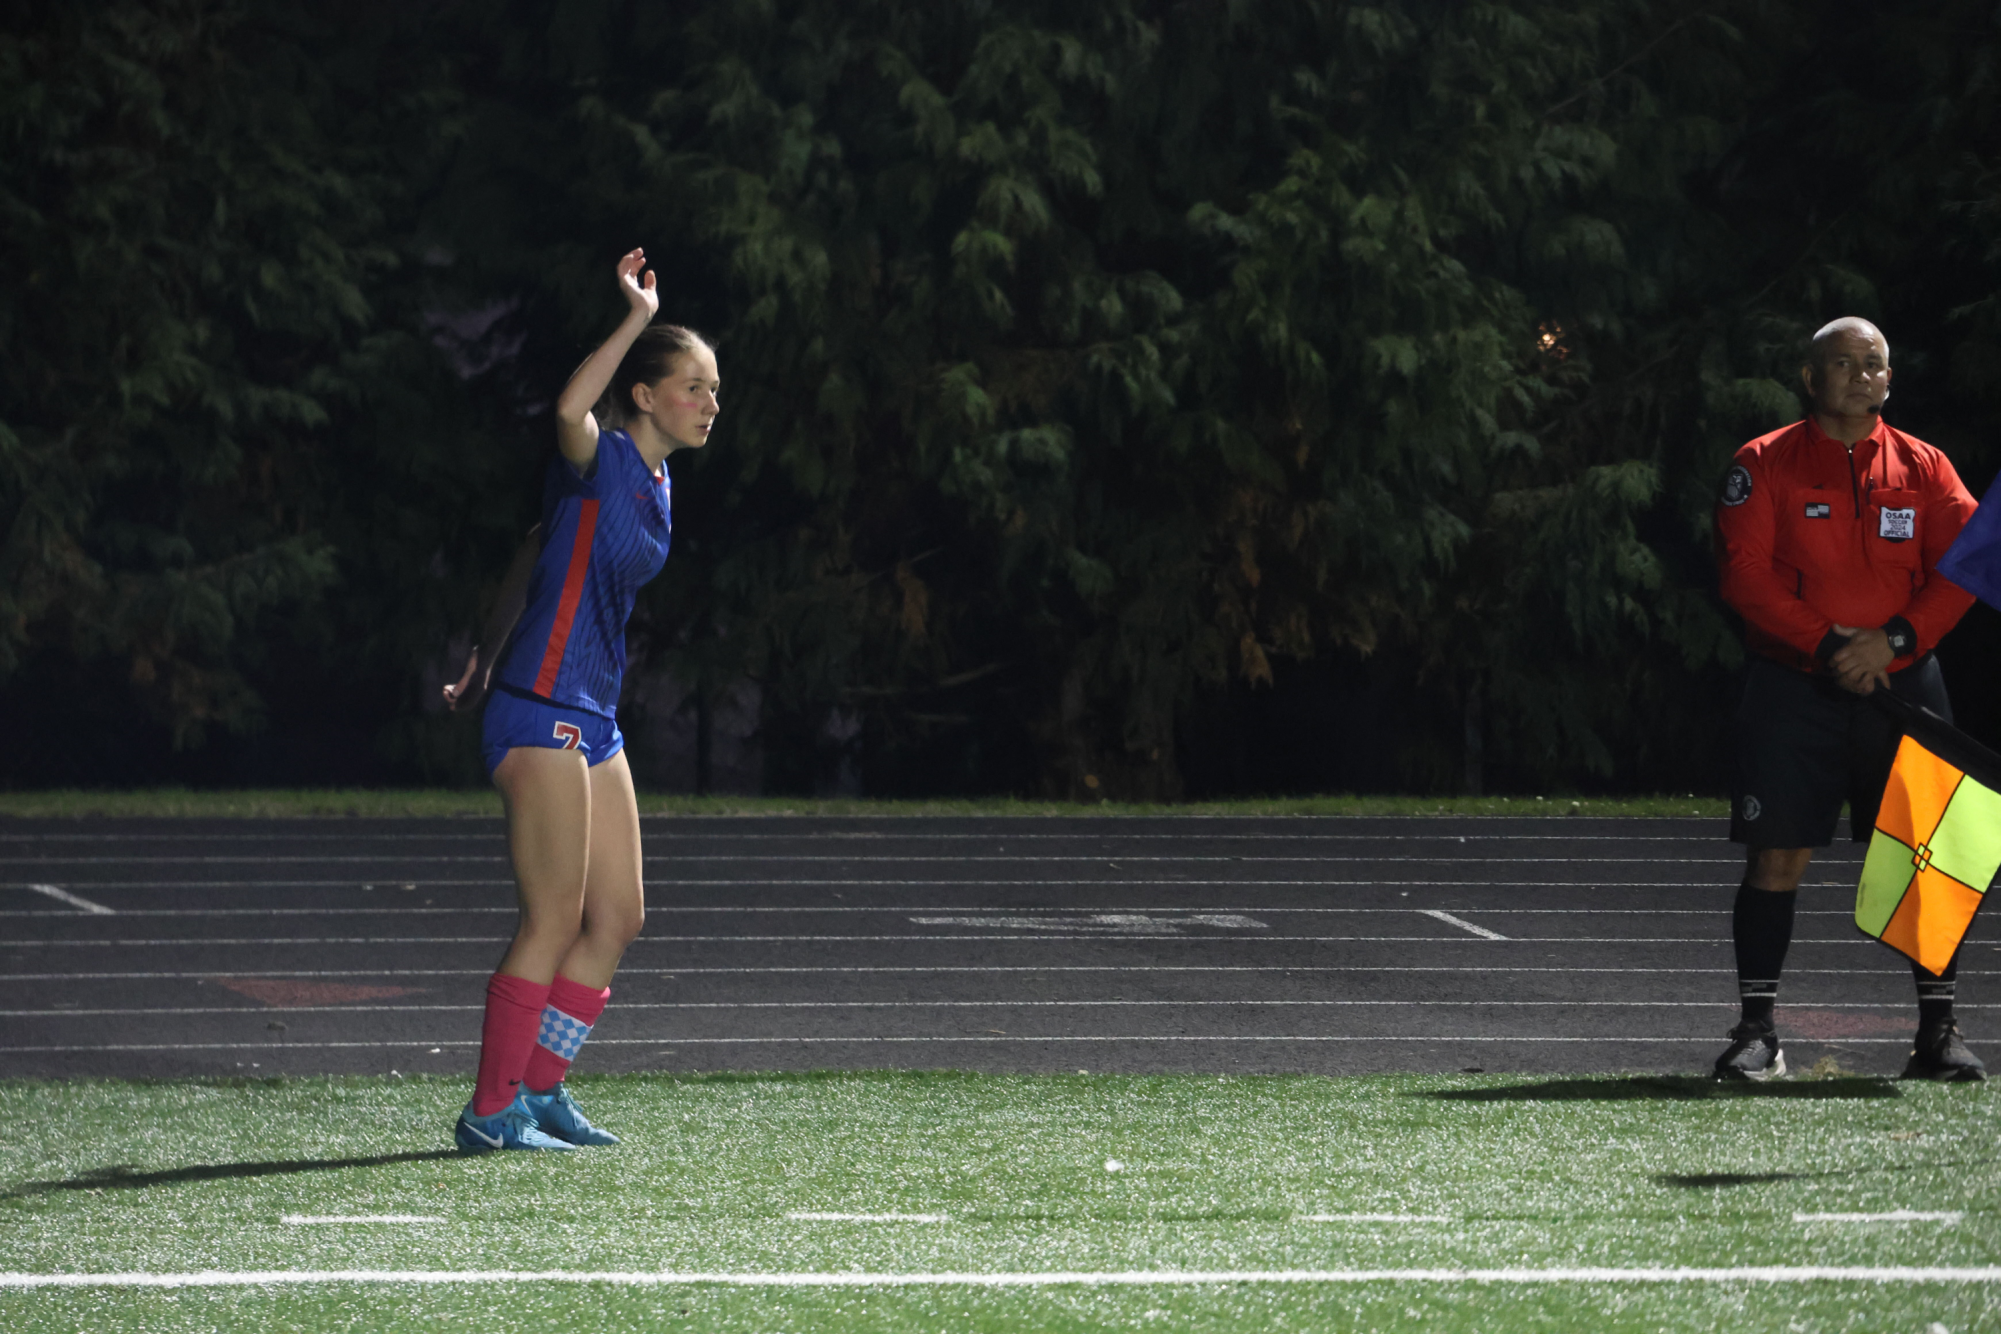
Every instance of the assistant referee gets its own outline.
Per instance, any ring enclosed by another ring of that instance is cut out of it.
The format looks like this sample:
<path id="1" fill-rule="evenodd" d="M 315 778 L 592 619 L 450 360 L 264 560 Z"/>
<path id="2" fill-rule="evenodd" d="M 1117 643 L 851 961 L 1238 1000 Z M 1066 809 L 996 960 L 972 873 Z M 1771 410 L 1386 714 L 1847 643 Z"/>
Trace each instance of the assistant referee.
<path id="1" fill-rule="evenodd" d="M 1969 608 L 1973 598 L 1934 571 L 1976 505 L 1943 452 L 1881 420 L 1892 376 L 1887 340 L 1866 320 L 1846 316 L 1818 330 L 1800 375 L 1812 408 L 1806 419 L 1739 448 L 1715 511 L 1722 597 L 1743 618 L 1749 662 L 1735 719 L 1731 839 L 1747 847 L 1746 873 L 1734 900 L 1733 931 L 1742 1015 L 1715 1067 L 1718 1078 L 1761 1080 L 1787 1071 L 1773 1016 L 1781 968 L 1792 936 L 1796 890 L 1815 848 L 1830 845 L 1845 798 L 1854 840 L 1867 840 L 1900 735 L 1887 713 L 1866 697 L 1883 688 L 1950 719 L 1950 706 L 1933 648 Z M 1937 976 L 1914 964 L 1920 1021 L 1904 1078 L 1984 1080 L 1984 1065 L 1965 1048 L 1952 1015 L 1956 958 Z"/>

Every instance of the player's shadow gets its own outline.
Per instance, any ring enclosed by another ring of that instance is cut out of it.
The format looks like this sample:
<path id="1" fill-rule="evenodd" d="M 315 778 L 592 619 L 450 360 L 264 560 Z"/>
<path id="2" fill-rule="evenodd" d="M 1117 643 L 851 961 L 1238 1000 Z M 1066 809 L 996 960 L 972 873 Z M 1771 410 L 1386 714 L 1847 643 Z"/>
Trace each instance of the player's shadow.
<path id="1" fill-rule="evenodd" d="M 0 1201 L 56 1192 L 125 1190 L 189 1182 L 263 1177 L 461 1158 L 466 1156 L 455 1148 L 348 1158 L 204 1164 L 144 1173 L 124 1164 L 94 1169 L 77 1176 L 60 1180 L 26 1182 L 0 1192 Z"/>
<path id="2" fill-rule="evenodd" d="M 1864 1167 L 1801 1172 L 1781 1171 L 1758 1173 L 1734 1173 L 1728 1172 L 1689 1174 L 1663 1173 L 1653 1175 L 1652 1180 L 1662 1186 L 1691 1190 L 1714 1189 L 1802 1180 L 1825 1180 L 1917 1172 L 1959 1171 L 1988 1173 L 1994 1169 L 1996 1159 L 1988 1159 L 1880 1163 Z"/>
<path id="3" fill-rule="evenodd" d="M 1873 1077 L 1838 1077 L 1795 1081 L 1743 1082 L 1720 1082 L 1708 1076 L 1641 1076 L 1557 1079 L 1505 1085 L 1425 1090 L 1419 1095 L 1441 1100 L 1477 1102 L 1548 1101 L 1689 1101 L 1750 1098 L 1771 1098 L 1817 1100 L 1896 1099 L 1903 1095 L 1893 1082 Z"/>

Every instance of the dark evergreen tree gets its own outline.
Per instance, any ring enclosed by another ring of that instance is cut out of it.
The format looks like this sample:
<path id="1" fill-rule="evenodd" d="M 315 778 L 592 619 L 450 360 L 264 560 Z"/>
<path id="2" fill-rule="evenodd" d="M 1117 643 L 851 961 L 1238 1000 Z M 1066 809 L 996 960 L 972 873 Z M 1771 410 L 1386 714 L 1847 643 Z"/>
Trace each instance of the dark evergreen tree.
<path id="1" fill-rule="evenodd" d="M 474 777 L 471 729 L 430 707 L 436 675 L 532 514 L 554 389 L 615 316 L 610 259 L 644 243 L 673 314 L 718 337 L 726 409 L 713 447 L 676 460 L 677 552 L 635 622 L 635 660 L 715 694 L 756 680 L 771 787 L 810 788 L 846 753 L 875 793 L 1002 790 L 1135 798 L 1291 786 L 1714 788 L 1737 638 L 1711 587 L 1708 507 L 1731 448 L 1800 411 L 1791 387 L 1802 337 L 1837 312 L 1879 318 L 1899 366 L 1893 418 L 1949 449 L 1975 487 L 2001 462 L 1996 17 L 1976 0 L 1668 5 L 1659 0 L 1334 3 L 765 0 L 685 8 L 612 1 L 321 7 L 282 0 L 184 0 L 168 5 L 14 5 L 0 30 L 0 245 L 0 706 L 19 737 L 4 782 Z M 1945 656 L 2001 653 L 2001 630 L 1981 611 Z"/>

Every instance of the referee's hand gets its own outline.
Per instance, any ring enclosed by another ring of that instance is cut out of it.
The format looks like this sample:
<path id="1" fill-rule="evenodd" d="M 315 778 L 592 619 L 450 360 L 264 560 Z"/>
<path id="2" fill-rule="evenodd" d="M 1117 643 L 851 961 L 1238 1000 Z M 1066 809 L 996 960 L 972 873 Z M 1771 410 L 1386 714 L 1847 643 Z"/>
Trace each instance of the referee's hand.
<path id="1" fill-rule="evenodd" d="M 1860 629 L 1836 624 L 1831 628 L 1847 638 L 1847 643 L 1828 658 L 1828 668 L 1843 688 L 1859 695 L 1868 696 L 1877 688 L 1889 688 L 1887 669 L 1895 654 L 1884 631 L 1880 628 Z"/>

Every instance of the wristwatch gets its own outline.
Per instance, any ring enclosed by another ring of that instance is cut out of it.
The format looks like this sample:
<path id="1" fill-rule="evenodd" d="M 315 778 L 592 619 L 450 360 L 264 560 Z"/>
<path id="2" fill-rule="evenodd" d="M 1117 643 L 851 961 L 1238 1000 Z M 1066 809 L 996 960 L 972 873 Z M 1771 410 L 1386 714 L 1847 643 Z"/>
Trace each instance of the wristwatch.
<path id="1" fill-rule="evenodd" d="M 1889 645 L 1897 657 L 1909 656 L 1915 651 L 1915 631 L 1908 621 L 1901 617 L 1892 617 L 1882 628 Z"/>

